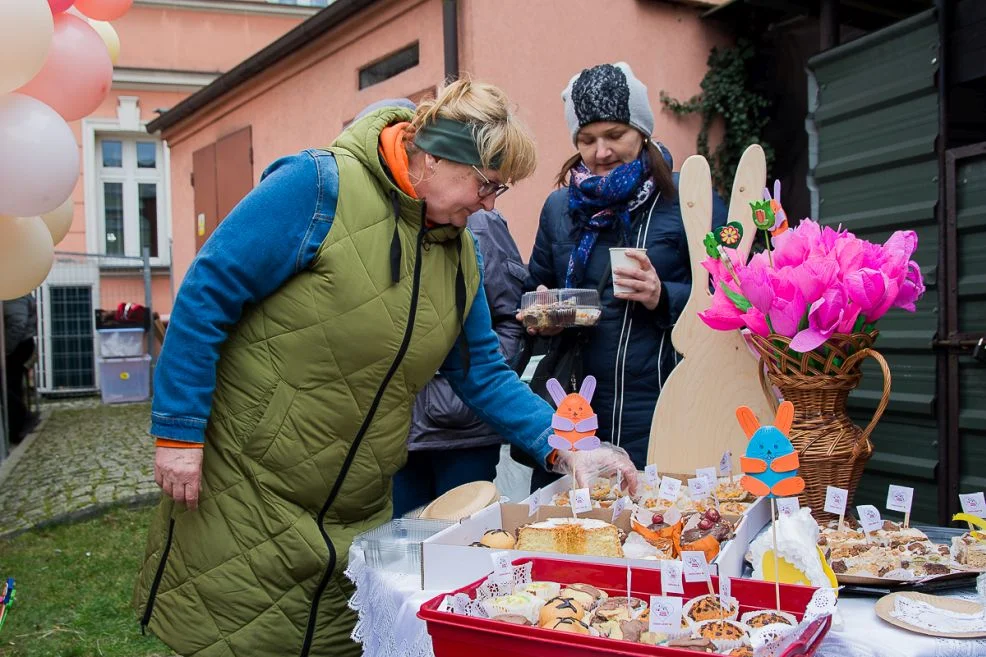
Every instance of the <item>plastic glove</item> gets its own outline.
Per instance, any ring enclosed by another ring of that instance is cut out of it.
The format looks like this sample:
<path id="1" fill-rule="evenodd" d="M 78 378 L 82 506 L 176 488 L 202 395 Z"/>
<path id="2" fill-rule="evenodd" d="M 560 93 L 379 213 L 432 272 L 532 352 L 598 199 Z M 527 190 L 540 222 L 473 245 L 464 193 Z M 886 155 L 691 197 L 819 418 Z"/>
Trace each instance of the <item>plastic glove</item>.
<path id="1" fill-rule="evenodd" d="M 622 480 L 628 488 L 631 495 L 637 492 L 637 470 L 625 450 L 609 443 L 602 443 L 598 448 L 586 451 L 559 451 L 552 467 L 552 471 L 562 474 L 572 474 L 578 488 L 588 487 L 595 478 L 607 476 L 618 471 L 622 473 Z"/>

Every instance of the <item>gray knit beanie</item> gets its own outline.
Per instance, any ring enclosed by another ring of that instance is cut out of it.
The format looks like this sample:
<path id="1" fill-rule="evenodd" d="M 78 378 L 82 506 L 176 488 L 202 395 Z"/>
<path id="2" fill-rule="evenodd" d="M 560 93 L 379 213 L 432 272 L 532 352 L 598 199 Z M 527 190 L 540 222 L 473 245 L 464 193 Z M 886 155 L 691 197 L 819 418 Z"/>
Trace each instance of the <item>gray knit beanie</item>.
<path id="1" fill-rule="evenodd" d="M 654 116 L 648 99 L 646 86 L 634 75 L 629 65 L 624 62 L 619 62 L 614 65 L 604 64 L 585 69 L 572 78 L 562 94 L 566 120 L 574 143 L 579 129 L 584 126 L 597 121 L 610 121 L 628 124 L 649 137 L 654 130 Z"/>

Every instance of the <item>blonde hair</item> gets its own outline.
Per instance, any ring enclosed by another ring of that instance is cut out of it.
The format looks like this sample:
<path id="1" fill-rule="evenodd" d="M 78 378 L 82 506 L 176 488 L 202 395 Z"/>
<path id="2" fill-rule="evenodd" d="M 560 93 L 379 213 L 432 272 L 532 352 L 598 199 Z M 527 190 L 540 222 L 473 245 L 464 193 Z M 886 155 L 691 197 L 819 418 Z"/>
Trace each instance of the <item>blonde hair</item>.
<path id="1" fill-rule="evenodd" d="M 528 131 L 512 111 L 506 94 L 499 88 L 493 85 L 462 78 L 440 89 L 437 98 L 424 100 L 419 104 L 406 136 L 406 145 L 410 153 L 413 147 L 412 139 L 418 128 L 438 118 L 443 118 L 473 124 L 475 141 L 484 167 L 498 170 L 506 182 L 514 182 L 527 178 L 534 172 L 537 163 L 535 143 Z M 490 166 L 498 158 L 499 167 Z"/>

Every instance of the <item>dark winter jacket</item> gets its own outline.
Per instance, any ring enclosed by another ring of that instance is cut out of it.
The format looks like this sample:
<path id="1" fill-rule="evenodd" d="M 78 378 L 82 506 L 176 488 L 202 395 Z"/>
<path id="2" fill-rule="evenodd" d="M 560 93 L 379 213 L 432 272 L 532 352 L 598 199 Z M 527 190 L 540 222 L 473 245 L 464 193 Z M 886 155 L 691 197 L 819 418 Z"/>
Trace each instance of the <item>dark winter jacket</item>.
<path id="1" fill-rule="evenodd" d="M 495 211 L 480 211 L 470 216 L 468 225 L 478 242 L 485 274 L 484 289 L 491 308 L 494 329 L 500 340 L 500 350 L 511 365 L 521 347 L 525 331 L 515 318 L 527 272 L 513 238 L 502 215 Z M 462 449 L 496 444 L 504 441 L 494 429 L 475 416 L 454 392 L 446 379 L 440 373 L 426 385 L 416 399 L 408 444 L 409 450 Z"/>
<path id="2" fill-rule="evenodd" d="M 626 448 L 637 467 L 644 468 L 654 408 L 664 382 L 680 358 L 672 346 L 671 331 L 686 303 L 692 287 L 688 248 L 678 198 L 650 198 L 632 213 L 633 244 L 621 244 L 618 230 L 614 228 L 601 233 L 588 261 L 581 288 L 597 288 L 602 277 L 610 275 L 609 247 L 643 245 L 662 283 L 661 300 L 653 312 L 639 303 L 630 303 L 614 298 L 611 281 L 605 285 L 601 298 L 603 312 L 599 325 L 587 330 L 587 342 L 583 350 L 584 375 L 596 376 L 597 386 L 592 405 L 599 418 L 598 436 Z M 568 189 L 563 188 L 551 193 L 543 207 L 525 288 L 531 290 L 542 284 L 550 288 L 563 287 L 570 254 L 580 238 L 568 211 Z M 713 225 L 722 225 L 726 219 L 726 208 L 716 194 L 714 199 Z M 678 175 L 673 176 L 677 188 Z"/>
<path id="3" fill-rule="evenodd" d="M 10 355 L 19 344 L 36 336 L 37 332 L 36 323 L 37 325 L 36 303 L 33 294 L 29 294 L 3 302 L 4 342 L 6 355 Z"/>

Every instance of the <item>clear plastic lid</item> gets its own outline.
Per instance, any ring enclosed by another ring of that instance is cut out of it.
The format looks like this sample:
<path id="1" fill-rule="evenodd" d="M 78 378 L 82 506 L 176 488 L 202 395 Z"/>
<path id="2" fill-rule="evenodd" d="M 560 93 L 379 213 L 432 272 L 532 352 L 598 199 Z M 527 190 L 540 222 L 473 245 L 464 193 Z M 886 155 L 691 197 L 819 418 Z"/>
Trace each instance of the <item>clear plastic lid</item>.
<path id="1" fill-rule="evenodd" d="M 524 326 L 528 328 L 544 329 L 551 328 L 567 328 L 577 326 L 595 326 L 601 317 L 601 309 L 598 291 L 594 289 L 583 289 L 563 288 L 530 292 L 523 294 L 521 301 L 521 313 Z"/>

